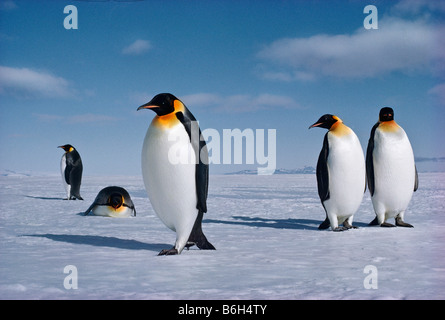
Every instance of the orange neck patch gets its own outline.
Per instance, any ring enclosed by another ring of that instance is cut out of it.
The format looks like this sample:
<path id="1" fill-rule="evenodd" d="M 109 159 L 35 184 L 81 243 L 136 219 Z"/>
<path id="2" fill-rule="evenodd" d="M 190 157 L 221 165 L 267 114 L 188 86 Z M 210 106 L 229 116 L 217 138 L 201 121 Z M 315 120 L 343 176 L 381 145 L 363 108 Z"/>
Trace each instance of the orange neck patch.
<path id="1" fill-rule="evenodd" d="M 399 125 L 393 120 L 389 121 L 386 121 L 380 122 L 379 127 L 382 131 L 389 132 L 394 132 L 398 130 L 399 129 Z"/>
<path id="2" fill-rule="evenodd" d="M 176 114 L 178 112 L 183 112 L 185 111 L 185 107 L 180 100 L 175 100 L 174 103 L 174 108 L 175 110 L 173 112 L 166 115 L 161 116 L 157 116 L 153 119 L 152 124 L 157 126 L 160 127 L 166 128 L 170 128 L 178 124 L 179 120 L 177 119 Z"/>
<path id="3" fill-rule="evenodd" d="M 342 136 L 350 134 L 351 130 L 350 128 L 343 124 L 344 123 L 340 120 L 339 120 L 333 124 L 330 129 L 330 132 L 335 135 L 338 136 Z"/>

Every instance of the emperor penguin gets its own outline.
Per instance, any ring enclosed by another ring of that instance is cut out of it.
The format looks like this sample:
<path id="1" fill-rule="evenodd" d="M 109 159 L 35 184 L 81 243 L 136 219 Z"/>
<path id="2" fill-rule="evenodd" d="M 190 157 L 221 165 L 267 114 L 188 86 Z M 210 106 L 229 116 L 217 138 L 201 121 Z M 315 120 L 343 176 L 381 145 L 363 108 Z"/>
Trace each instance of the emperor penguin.
<path id="1" fill-rule="evenodd" d="M 124 188 L 116 186 L 110 186 L 101 190 L 96 197 L 94 201 L 89 208 L 85 211 L 84 215 L 88 215 L 91 211 L 95 215 L 101 216 L 118 217 L 128 217 L 132 215 L 136 216 L 136 210 L 134 205 L 128 192 Z"/>
<path id="2" fill-rule="evenodd" d="M 180 254 L 184 248 L 196 244 L 199 249 L 215 250 L 215 248 L 207 239 L 202 230 L 202 223 L 203 215 L 207 210 L 207 204 L 209 172 L 208 150 L 196 120 L 183 102 L 170 93 L 162 93 L 157 95 L 149 102 L 141 106 L 136 110 L 149 109 L 157 113 L 148 129 L 143 143 L 142 154 L 142 171 L 145 187 L 154 210 L 163 223 L 169 228 L 177 233 L 174 248 L 162 250 L 158 255 L 169 255 Z"/>
<path id="3" fill-rule="evenodd" d="M 325 128 L 329 130 L 324 137 L 323 146 L 318 159 L 316 171 L 318 190 L 319 196 L 326 213 L 326 218 L 324 222 L 320 224 L 319 229 L 326 229 L 330 226 L 333 231 L 342 231 L 356 227 L 352 225 L 354 215 L 361 203 L 366 187 L 366 181 L 365 162 L 362 148 L 358 138 L 351 128 L 345 125 L 339 117 L 329 114 L 325 114 L 315 123 L 308 128 L 316 127 Z M 338 226 L 343 223 L 343 227 Z"/>
<path id="4" fill-rule="evenodd" d="M 368 185 L 376 217 L 369 225 L 379 225 L 385 227 L 394 227 L 394 225 L 384 221 L 390 218 L 395 218 L 395 222 L 397 226 L 408 227 L 414 227 L 404 221 L 404 215 L 413 194 L 418 188 L 418 176 L 412 148 L 407 135 L 403 129 L 395 122 L 393 108 L 385 107 L 379 111 L 379 120 L 372 128 L 367 148 L 366 159 L 366 164 Z"/>
<path id="5" fill-rule="evenodd" d="M 75 199 L 84 200 L 80 195 L 80 190 L 82 175 L 83 167 L 81 158 L 79 154 L 75 148 L 69 144 L 57 147 L 62 148 L 65 152 L 61 159 L 61 170 L 62 180 L 67 193 L 67 200 L 77 200 Z"/>

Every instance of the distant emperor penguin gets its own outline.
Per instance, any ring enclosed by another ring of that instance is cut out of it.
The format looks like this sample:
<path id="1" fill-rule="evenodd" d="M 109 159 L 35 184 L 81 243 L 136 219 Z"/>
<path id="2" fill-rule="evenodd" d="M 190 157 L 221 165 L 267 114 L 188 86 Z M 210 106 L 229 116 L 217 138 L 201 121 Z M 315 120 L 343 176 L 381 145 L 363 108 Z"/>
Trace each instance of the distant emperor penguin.
<path id="1" fill-rule="evenodd" d="M 326 213 L 326 218 L 324 222 L 320 224 L 319 229 L 326 229 L 330 226 L 333 231 L 341 231 L 356 227 L 352 226 L 353 218 L 361 203 L 366 187 L 366 179 L 365 162 L 362 148 L 359 140 L 353 130 L 346 126 L 340 118 L 334 115 L 329 114 L 325 114 L 315 123 L 308 128 L 317 127 L 325 128 L 329 130 L 324 137 L 323 146 L 318 159 L 316 172 L 319 196 Z M 338 226 L 343 223 L 343 227 Z"/>
<path id="2" fill-rule="evenodd" d="M 367 175 L 368 185 L 376 217 L 369 225 L 378 225 L 386 227 L 395 227 L 391 224 L 384 221 L 390 218 L 395 218 L 395 222 L 397 226 L 408 227 L 414 227 L 404 221 L 404 214 L 412 197 L 413 193 L 418 187 L 418 177 L 414 159 L 413 151 L 409 140 L 404 130 L 394 121 L 394 112 L 392 108 L 387 107 L 380 109 L 379 120 L 372 128 L 367 148 L 366 161 Z"/>
<path id="3" fill-rule="evenodd" d="M 80 190 L 82 175 L 83 167 L 81 158 L 79 154 L 75 148 L 69 144 L 57 147 L 62 148 L 65 152 L 61 159 L 61 170 L 62 180 L 67 193 L 67 200 L 77 200 L 75 199 L 84 200 L 80 195 Z"/>
<path id="4" fill-rule="evenodd" d="M 167 227 L 176 232 L 176 242 L 173 248 L 162 250 L 158 255 L 169 255 L 180 254 L 184 248 L 196 244 L 199 249 L 215 250 L 214 246 L 207 240 L 202 230 L 202 225 L 203 214 L 208 211 L 206 203 L 208 192 L 209 166 L 207 147 L 195 118 L 183 103 L 173 95 L 168 93 L 162 93 L 157 95 L 150 101 L 137 109 L 150 109 L 157 114 L 150 124 L 143 143 L 142 156 L 142 174 L 147 193 L 154 210 L 158 216 Z"/>

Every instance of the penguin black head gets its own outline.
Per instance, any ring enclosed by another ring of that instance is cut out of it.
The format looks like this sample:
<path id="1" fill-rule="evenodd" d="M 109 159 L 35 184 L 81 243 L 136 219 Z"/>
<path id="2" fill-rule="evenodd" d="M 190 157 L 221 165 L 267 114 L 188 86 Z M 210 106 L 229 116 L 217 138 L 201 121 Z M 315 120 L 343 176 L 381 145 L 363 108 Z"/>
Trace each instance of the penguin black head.
<path id="1" fill-rule="evenodd" d="M 67 152 L 69 152 L 75 149 L 74 148 L 72 145 L 68 144 L 65 145 L 61 146 L 58 146 L 58 148 L 62 148 L 63 149 Z"/>
<path id="2" fill-rule="evenodd" d="M 385 107 L 381 109 L 379 113 L 379 121 L 382 122 L 386 121 L 390 121 L 394 120 L 394 112 L 392 108 L 388 107 Z"/>
<path id="3" fill-rule="evenodd" d="M 317 121 L 317 122 L 310 126 L 309 129 L 315 127 L 317 127 L 329 129 L 333 126 L 332 125 L 338 121 L 342 121 L 337 116 L 330 114 L 326 114 L 322 116 Z"/>
<path id="4" fill-rule="evenodd" d="M 137 110 L 144 109 L 150 109 L 154 111 L 159 116 L 161 116 L 169 114 L 175 112 L 175 101 L 180 101 L 175 96 L 169 93 L 162 93 L 157 95 L 152 99 L 152 100 L 145 104 L 139 107 Z"/>
<path id="5" fill-rule="evenodd" d="M 123 198 L 121 194 L 119 193 L 114 193 L 112 194 L 111 194 L 107 201 L 107 204 L 115 209 L 115 210 L 119 208 L 123 205 Z"/>

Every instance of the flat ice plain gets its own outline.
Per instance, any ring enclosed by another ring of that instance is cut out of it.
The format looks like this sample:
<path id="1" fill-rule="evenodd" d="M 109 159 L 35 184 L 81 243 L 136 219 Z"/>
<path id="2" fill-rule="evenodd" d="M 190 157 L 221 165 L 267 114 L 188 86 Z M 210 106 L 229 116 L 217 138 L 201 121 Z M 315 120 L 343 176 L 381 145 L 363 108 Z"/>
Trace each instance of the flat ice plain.
<path id="1" fill-rule="evenodd" d="M 415 193 L 405 216 L 405 221 L 414 225 L 414 229 L 372 227 L 367 225 L 374 217 L 368 190 L 353 223 L 360 228 L 339 233 L 316 230 L 325 215 L 318 198 L 315 174 L 299 174 L 263 176 L 249 175 L 210 175 L 208 212 L 204 217 L 203 230 L 217 251 L 202 251 L 192 248 L 178 256 L 157 256 L 158 252 L 173 245 L 176 235 L 164 226 L 154 213 L 145 191 L 141 177 L 106 176 L 87 176 L 83 179 L 81 191 L 84 201 L 61 200 L 66 196 L 59 175 L 21 175 L 8 172 L 0 177 L 0 299 L 445 299 L 445 173 L 421 173 L 419 190 Z M 82 215 L 102 187 L 116 185 L 126 188 L 135 203 L 138 216 L 127 218 L 113 218 Z M 63 271 L 68 264 L 77 268 L 77 289 L 65 289 L 64 278 L 74 275 Z M 365 288 L 369 274 L 363 272 L 368 264 L 376 268 L 377 289 Z"/>

